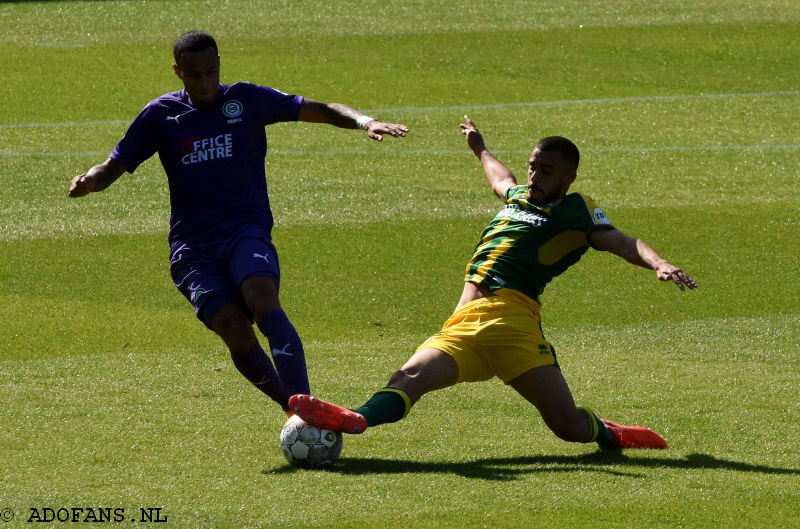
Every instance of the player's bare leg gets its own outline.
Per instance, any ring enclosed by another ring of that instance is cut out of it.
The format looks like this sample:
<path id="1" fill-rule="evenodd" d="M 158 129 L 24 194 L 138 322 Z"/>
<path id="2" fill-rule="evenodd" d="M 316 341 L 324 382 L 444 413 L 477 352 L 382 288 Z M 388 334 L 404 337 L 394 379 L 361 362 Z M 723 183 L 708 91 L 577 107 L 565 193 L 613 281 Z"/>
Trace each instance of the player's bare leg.
<path id="1" fill-rule="evenodd" d="M 215 333 L 219 335 L 233 354 L 244 354 L 256 344 L 257 340 L 247 316 L 241 308 L 235 304 L 228 304 L 222 306 L 211 318 L 211 327 Z"/>
<path id="2" fill-rule="evenodd" d="M 544 366 L 530 370 L 508 383 L 538 409 L 549 428 L 560 438 L 567 441 L 585 443 L 595 441 L 604 449 L 636 448 L 667 448 L 666 442 L 658 434 L 647 428 L 635 426 L 627 426 L 598 418 L 591 410 L 576 407 L 570 391 L 559 368 L 552 366 Z"/>
<path id="3" fill-rule="evenodd" d="M 570 390 L 559 368 L 549 365 L 532 369 L 509 382 L 510 386 L 537 408 L 548 427 L 561 439 L 572 442 L 591 442 L 592 429 L 586 413 L 576 407 Z"/>
<path id="4" fill-rule="evenodd" d="M 238 305 L 228 304 L 220 308 L 211 319 L 212 329 L 221 337 L 228 347 L 234 364 L 241 374 L 260 390 L 279 404 L 284 411 L 288 411 L 288 399 L 291 393 L 286 387 L 258 342 L 248 317 Z"/>
<path id="5" fill-rule="evenodd" d="M 291 409 L 307 422 L 319 427 L 349 433 L 361 433 L 368 427 L 397 421 L 405 417 L 415 403 L 426 393 L 455 384 L 458 377 L 458 368 L 452 357 L 436 349 L 421 349 L 410 358 L 403 367 L 391 377 L 387 386 L 376 393 L 361 407 L 351 410 L 309 395 L 294 395 L 289 401 Z"/>
<path id="6" fill-rule="evenodd" d="M 241 283 L 241 292 L 247 306 L 253 316 L 257 326 L 267 338 L 275 367 L 283 382 L 290 394 L 310 392 L 304 349 L 302 342 L 296 330 L 281 307 L 278 298 L 278 287 L 273 279 L 267 276 L 255 275 L 247 278 Z"/>
<path id="7" fill-rule="evenodd" d="M 256 276 L 247 277 L 241 284 L 241 290 L 243 299 L 256 320 L 262 317 L 269 311 L 280 308 L 278 296 L 278 289 L 274 280 L 266 276 Z"/>
<path id="8" fill-rule="evenodd" d="M 408 394 L 412 406 L 426 393 L 454 385 L 458 379 L 458 367 L 454 359 L 449 355 L 437 349 L 428 348 L 417 351 L 390 379 L 386 387 L 400 388 Z"/>

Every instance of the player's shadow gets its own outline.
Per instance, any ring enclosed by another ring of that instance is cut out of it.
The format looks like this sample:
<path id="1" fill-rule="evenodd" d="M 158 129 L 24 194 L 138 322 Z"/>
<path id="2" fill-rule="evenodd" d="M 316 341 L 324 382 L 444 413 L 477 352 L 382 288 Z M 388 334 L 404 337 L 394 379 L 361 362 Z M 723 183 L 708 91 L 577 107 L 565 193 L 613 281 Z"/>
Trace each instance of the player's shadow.
<path id="1" fill-rule="evenodd" d="M 722 469 L 735 471 L 782 475 L 800 475 L 800 469 L 787 469 L 727 460 L 704 454 L 689 454 L 685 458 L 653 457 L 644 458 L 628 457 L 625 453 L 597 451 L 589 454 L 569 456 L 546 455 L 505 458 L 492 458 L 463 462 L 428 462 L 366 458 L 342 458 L 328 471 L 348 475 L 427 473 L 455 474 L 463 477 L 488 480 L 510 481 L 527 474 L 542 473 L 588 471 L 606 473 L 611 475 L 643 478 L 647 476 L 635 470 L 645 468 L 709 469 Z M 298 470 L 288 465 L 272 472 L 284 473 Z"/>

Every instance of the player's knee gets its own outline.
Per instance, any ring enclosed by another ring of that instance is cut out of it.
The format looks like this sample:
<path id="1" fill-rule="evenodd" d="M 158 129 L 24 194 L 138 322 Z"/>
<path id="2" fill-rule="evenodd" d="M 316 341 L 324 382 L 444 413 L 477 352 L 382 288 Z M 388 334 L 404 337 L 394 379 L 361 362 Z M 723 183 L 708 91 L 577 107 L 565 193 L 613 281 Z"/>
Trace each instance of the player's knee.
<path id="1" fill-rule="evenodd" d="M 226 310 L 222 309 L 214 316 L 212 326 L 214 330 L 223 340 L 232 353 L 244 353 L 250 350 L 255 344 L 256 338 L 251 325 L 248 319 L 241 310 Z"/>
<path id="2" fill-rule="evenodd" d="M 405 389 L 415 378 L 419 376 L 419 370 L 403 368 L 395 372 L 390 379 L 387 385 L 394 387 L 399 387 Z"/>
<path id="3" fill-rule="evenodd" d="M 274 282 L 269 278 L 260 276 L 256 276 L 246 279 L 242 284 L 242 291 L 243 297 L 248 308 L 257 321 L 271 311 L 280 308 L 277 288 Z"/>
<path id="4" fill-rule="evenodd" d="M 256 320 L 260 320 L 265 315 L 273 310 L 280 308 L 280 305 L 277 296 L 265 296 L 261 297 L 257 297 L 248 304 L 248 307 L 253 316 Z"/>
<path id="5" fill-rule="evenodd" d="M 416 403 L 427 391 L 420 379 L 420 374 L 418 370 L 410 369 L 404 367 L 393 374 L 386 385 L 389 387 L 402 389 L 408 396 L 412 404 Z"/>
<path id="6" fill-rule="evenodd" d="M 407 391 L 413 403 L 427 393 L 450 386 L 456 383 L 458 378 L 458 368 L 453 358 L 440 351 L 432 349 L 426 349 L 418 352 L 399 370 L 394 373 L 389 382 L 389 386 L 398 387 Z"/>

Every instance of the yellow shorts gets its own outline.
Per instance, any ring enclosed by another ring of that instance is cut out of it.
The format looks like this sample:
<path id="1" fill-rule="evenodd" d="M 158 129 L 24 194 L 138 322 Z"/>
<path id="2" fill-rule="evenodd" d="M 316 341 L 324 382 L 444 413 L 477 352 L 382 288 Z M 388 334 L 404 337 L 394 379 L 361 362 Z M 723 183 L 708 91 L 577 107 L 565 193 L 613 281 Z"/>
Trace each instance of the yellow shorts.
<path id="1" fill-rule="evenodd" d="M 453 357 L 457 364 L 459 373 L 458 382 L 470 382 L 486 380 L 496 376 L 506 383 L 533 368 L 548 365 L 558 365 L 554 349 L 542 334 L 539 303 L 517 291 L 509 289 L 501 289 L 494 292 L 494 296 L 474 300 L 457 309 L 445 323 L 442 329 L 418 347 L 416 351 L 429 348 L 440 350 Z"/>

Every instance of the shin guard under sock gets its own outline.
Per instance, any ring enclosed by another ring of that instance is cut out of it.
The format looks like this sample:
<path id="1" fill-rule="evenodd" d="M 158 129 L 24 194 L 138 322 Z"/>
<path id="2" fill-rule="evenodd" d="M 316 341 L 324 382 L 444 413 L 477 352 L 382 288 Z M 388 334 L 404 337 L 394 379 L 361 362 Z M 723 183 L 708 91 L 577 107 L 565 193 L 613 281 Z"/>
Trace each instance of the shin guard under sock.
<path id="1" fill-rule="evenodd" d="M 296 330 L 289 320 L 283 309 L 279 308 L 266 313 L 256 323 L 261 332 L 267 337 L 270 347 L 274 364 L 277 371 L 290 394 L 310 394 L 306 362 L 302 343 Z"/>
<path id="2" fill-rule="evenodd" d="M 280 405 L 284 411 L 288 410 L 288 399 L 292 395 L 283 383 L 268 357 L 257 342 L 252 349 L 246 353 L 235 353 L 231 351 L 231 357 L 234 364 L 241 374 L 260 390 Z"/>
<path id="3" fill-rule="evenodd" d="M 412 406 L 410 397 L 406 391 L 399 388 L 387 386 L 376 393 L 362 406 L 353 410 L 354 411 L 361 414 L 366 418 L 368 426 L 372 427 L 382 424 L 396 422 L 405 417 L 409 412 Z"/>

